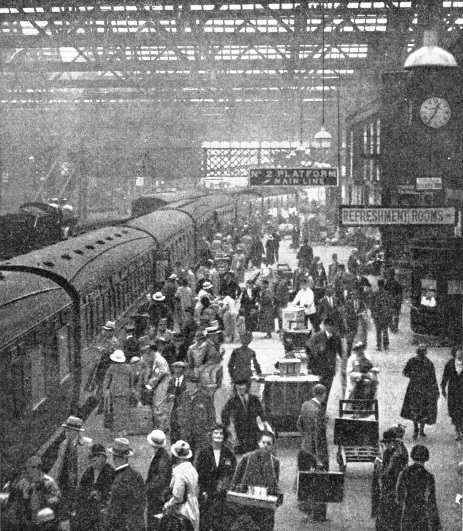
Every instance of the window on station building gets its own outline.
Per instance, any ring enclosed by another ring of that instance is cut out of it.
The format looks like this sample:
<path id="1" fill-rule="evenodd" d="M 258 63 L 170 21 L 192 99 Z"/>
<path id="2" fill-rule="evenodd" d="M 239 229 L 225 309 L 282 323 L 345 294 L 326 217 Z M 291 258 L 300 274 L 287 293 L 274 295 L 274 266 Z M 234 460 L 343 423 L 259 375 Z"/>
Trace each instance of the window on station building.
<path id="1" fill-rule="evenodd" d="M 433 308 L 437 306 L 437 301 L 436 297 L 437 293 L 437 281 L 433 279 L 426 278 L 420 279 L 421 287 L 420 306 L 426 307 Z"/>

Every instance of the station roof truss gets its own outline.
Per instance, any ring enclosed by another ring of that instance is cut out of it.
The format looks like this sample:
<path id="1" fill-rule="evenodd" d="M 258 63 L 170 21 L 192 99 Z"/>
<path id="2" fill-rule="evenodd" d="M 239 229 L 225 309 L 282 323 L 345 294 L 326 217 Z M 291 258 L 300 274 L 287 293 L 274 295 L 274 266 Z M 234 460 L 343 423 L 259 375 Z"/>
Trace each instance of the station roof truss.
<path id="1" fill-rule="evenodd" d="M 112 103 L 141 100 L 163 103 L 202 104 L 223 107 L 256 103 L 321 102 L 324 76 L 325 98 L 334 98 L 339 87 L 359 79 L 366 72 L 376 71 L 390 65 L 399 67 L 406 55 L 421 45 L 424 28 L 434 20 L 439 20 L 441 45 L 445 47 L 461 39 L 463 23 L 463 1 L 431 0 L 414 0 L 294 2 L 235 2 L 208 0 L 186 2 L 171 0 L 3 0 L 0 4 L 0 32 L 1 68 L 0 103 L 23 106 L 38 103 Z"/>

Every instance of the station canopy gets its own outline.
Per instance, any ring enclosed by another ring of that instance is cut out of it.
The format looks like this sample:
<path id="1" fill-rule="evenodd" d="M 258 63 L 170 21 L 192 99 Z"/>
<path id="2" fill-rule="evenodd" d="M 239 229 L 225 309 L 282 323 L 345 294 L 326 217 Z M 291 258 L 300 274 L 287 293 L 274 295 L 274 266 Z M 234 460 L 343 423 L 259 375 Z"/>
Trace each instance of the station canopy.
<path id="1" fill-rule="evenodd" d="M 463 1 L 416 0 L 292 2 L 235 2 L 208 0 L 193 2 L 155 0 L 4 0 L 0 3 L 1 103 L 12 106 L 88 102 L 105 102 L 152 101 L 161 104 L 204 105 L 219 109 L 229 109 L 236 105 L 252 107 L 260 103 L 320 102 L 323 94 L 327 101 L 336 98 L 340 86 L 358 88 L 382 69 L 400 69 L 409 53 L 421 46 L 424 29 L 437 24 L 441 46 L 449 48 L 461 39 L 463 22 Z"/>

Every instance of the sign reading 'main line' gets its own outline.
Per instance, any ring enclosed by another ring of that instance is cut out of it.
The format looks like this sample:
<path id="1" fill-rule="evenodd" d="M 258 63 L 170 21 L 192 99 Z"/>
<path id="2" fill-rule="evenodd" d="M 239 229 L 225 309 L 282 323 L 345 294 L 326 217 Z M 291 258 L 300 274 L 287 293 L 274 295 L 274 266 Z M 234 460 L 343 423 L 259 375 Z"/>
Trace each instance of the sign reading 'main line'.
<path id="1" fill-rule="evenodd" d="M 249 184 L 252 186 L 285 186 L 289 185 L 302 186 L 337 186 L 338 182 L 338 172 L 337 168 L 295 168 L 289 169 L 267 168 L 249 169 Z"/>

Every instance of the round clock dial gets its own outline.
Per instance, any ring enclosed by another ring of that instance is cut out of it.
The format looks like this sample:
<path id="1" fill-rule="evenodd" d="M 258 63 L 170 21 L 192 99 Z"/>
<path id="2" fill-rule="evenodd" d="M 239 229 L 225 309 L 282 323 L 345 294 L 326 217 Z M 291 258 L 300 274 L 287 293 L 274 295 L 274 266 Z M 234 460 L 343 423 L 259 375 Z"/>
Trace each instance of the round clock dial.
<path id="1" fill-rule="evenodd" d="M 423 123 L 432 128 L 440 128 L 447 124 L 451 116 L 451 112 L 450 107 L 447 101 L 438 97 L 431 97 L 423 102 L 420 109 L 420 116 Z"/>

